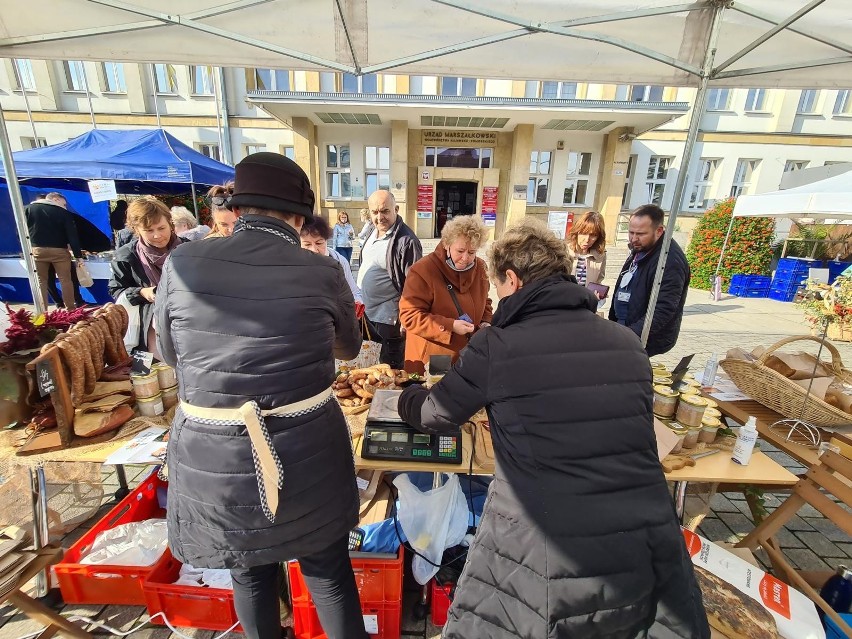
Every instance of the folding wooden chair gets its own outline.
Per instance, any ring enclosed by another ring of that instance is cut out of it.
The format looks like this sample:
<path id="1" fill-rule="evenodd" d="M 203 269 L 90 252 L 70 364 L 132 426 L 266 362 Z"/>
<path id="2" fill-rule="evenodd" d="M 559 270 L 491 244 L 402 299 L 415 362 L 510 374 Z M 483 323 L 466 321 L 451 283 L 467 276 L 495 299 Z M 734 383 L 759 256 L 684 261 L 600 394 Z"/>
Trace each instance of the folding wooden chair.
<path id="1" fill-rule="evenodd" d="M 796 570 L 787 560 L 773 536 L 807 503 L 815 508 L 846 533 L 852 535 L 852 514 L 831 498 L 836 498 L 845 505 L 852 507 L 852 488 L 848 483 L 852 478 L 852 446 L 835 438 L 830 441 L 840 450 L 839 454 L 830 449 L 823 453 L 819 460 L 794 487 L 791 495 L 736 546 L 753 550 L 760 546 L 766 551 L 778 576 L 803 592 L 830 617 L 834 620 L 847 636 L 852 637 L 852 629 L 820 596 L 814 585 L 819 583 L 814 574 Z"/>
<path id="2" fill-rule="evenodd" d="M 75 639 L 89 639 L 93 635 L 69 621 L 37 600 L 30 597 L 21 590 L 34 576 L 49 566 L 59 561 L 61 557 L 61 549 L 55 548 L 44 548 L 33 552 L 36 556 L 16 577 L 16 584 L 6 595 L 0 595 L 0 604 L 7 601 L 27 616 L 46 626 L 37 639 L 47 639 L 53 636 L 58 632 Z"/>

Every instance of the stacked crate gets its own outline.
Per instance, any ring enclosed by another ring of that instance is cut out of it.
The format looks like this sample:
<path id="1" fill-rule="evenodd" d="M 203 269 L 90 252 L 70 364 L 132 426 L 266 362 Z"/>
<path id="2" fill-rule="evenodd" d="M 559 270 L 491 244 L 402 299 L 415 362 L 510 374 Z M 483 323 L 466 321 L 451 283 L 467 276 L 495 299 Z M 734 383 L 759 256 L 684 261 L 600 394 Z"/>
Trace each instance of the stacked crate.
<path id="1" fill-rule="evenodd" d="M 813 260 L 793 258 L 781 258 L 772 281 L 768 297 L 775 300 L 788 302 L 793 300 L 798 289 L 808 277 L 809 269 L 820 266 L 820 262 Z"/>
<path id="2" fill-rule="evenodd" d="M 770 276 L 755 275 L 736 274 L 731 277 L 729 289 L 729 294 L 741 297 L 758 298 L 766 298 L 769 294 L 772 280 Z"/>

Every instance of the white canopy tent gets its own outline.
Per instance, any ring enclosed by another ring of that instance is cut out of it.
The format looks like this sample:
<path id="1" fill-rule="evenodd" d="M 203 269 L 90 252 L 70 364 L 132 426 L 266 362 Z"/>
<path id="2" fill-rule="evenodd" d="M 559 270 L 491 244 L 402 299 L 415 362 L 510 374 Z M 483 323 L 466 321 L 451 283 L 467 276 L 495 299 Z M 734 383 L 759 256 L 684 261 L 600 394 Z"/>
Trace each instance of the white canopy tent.
<path id="1" fill-rule="evenodd" d="M 847 0 L 703 0 L 678 4 L 676 0 L 453 0 L 233 0 L 223 3 L 205 0 L 0 0 L 0 56 L 57 59 L 204 64 L 235 66 L 333 70 L 358 74 L 389 72 L 413 74 L 603 82 L 698 87 L 683 154 L 688 169 L 704 109 L 707 86 L 814 88 L 846 88 L 852 56 L 852 17 Z M 643 344 L 647 338 L 677 213 L 682 204 L 689 170 L 680 171 L 644 330 Z M 0 146 L 25 249 L 29 246 L 7 136 L 0 130 Z"/>
<path id="2" fill-rule="evenodd" d="M 852 170 L 829 178 L 797 187 L 755 195 L 744 195 L 737 198 L 721 251 L 714 278 L 718 278 L 735 219 L 739 217 L 769 217 L 831 221 L 852 221 Z"/>

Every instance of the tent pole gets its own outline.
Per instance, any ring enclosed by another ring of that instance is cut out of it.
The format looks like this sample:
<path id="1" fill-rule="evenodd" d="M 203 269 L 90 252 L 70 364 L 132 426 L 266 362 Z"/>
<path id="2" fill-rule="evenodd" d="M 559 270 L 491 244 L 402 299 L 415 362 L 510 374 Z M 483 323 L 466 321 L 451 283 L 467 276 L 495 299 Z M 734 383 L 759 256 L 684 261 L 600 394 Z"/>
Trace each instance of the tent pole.
<path id="1" fill-rule="evenodd" d="M 93 129 L 97 129 L 97 126 L 94 113 L 92 100 L 85 66 L 85 62 L 80 61 L 81 69 L 84 82 L 84 87 L 88 103 Z"/>
<path id="2" fill-rule="evenodd" d="M 34 148 L 38 148 L 38 137 L 32 114 L 28 96 L 28 91 L 23 83 L 19 68 L 17 59 L 12 59 L 12 66 L 17 83 L 21 90 L 22 95 L 24 99 L 29 122 L 32 130 L 34 143 Z"/>
<path id="3" fill-rule="evenodd" d="M 37 315 L 43 314 L 46 310 L 43 300 L 40 286 L 37 278 L 34 258 L 25 217 L 24 206 L 18 181 L 14 166 L 13 158 L 4 115 L 2 107 L 0 107 L 0 152 L 17 229 L 21 245 L 31 291 Z"/>
<path id="4" fill-rule="evenodd" d="M 221 118 L 219 80 L 220 67 L 211 67 L 213 71 L 213 78 L 215 110 L 217 125 L 217 130 L 219 142 L 219 156 L 217 160 L 221 161 L 222 155 L 224 151 L 224 144 Z"/>
<path id="5" fill-rule="evenodd" d="M 194 181 L 191 185 L 191 189 L 194 211 L 194 213 L 197 221 L 199 219 L 199 215 L 198 210 L 195 184 Z"/>
<path id="6" fill-rule="evenodd" d="M 732 213 L 731 220 L 721 249 L 720 256 L 714 276 L 714 281 L 719 275 L 719 274 L 723 260 L 724 253 L 726 249 L 732 230 L 733 223 L 735 218 Z"/>
<path id="7" fill-rule="evenodd" d="M 158 101 L 158 97 L 157 86 L 154 68 L 152 63 L 149 67 L 152 86 L 153 103 L 154 103 L 157 125 L 157 129 L 162 129 Z"/>
<path id="8" fill-rule="evenodd" d="M 646 347 L 651 327 L 678 214 L 683 205 L 693 152 L 698 136 L 702 118 L 705 112 L 706 97 L 725 5 L 720 2 L 715 2 L 712 9 L 713 13 L 699 84 L 694 103 L 684 147 L 681 169 L 676 183 L 674 195 L 656 271 L 641 336 L 641 344 Z"/>

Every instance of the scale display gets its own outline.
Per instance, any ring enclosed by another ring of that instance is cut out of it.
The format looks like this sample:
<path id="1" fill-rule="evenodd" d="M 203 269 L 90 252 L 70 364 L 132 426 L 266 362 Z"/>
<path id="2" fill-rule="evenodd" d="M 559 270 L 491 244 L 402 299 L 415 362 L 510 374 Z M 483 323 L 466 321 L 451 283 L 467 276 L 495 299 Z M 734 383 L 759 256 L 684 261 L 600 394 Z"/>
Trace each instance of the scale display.
<path id="1" fill-rule="evenodd" d="M 462 443 L 461 431 L 437 435 L 421 433 L 403 422 L 397 411 L 398 401 L 401 391 L 378 389 L 375 394 L 367 417 L 361 452 L 361 456 L 366 459 L 393 460 L 455 464 L 460 464 L 462 460 Z"/>

